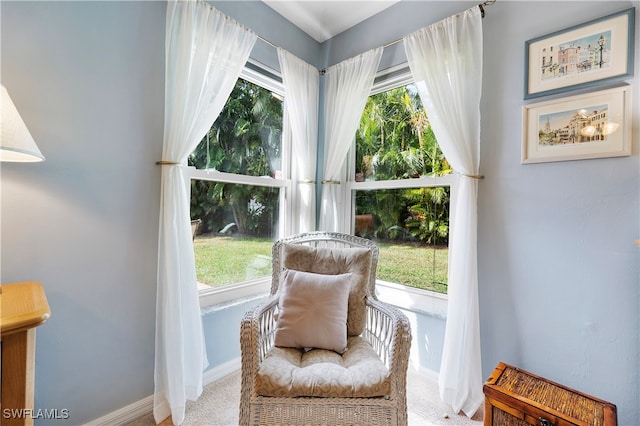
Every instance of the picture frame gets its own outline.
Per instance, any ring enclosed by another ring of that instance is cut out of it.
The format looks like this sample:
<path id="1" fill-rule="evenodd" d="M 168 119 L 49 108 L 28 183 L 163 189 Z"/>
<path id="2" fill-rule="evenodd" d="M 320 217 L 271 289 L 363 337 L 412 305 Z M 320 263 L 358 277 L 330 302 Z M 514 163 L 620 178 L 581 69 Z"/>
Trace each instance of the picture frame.
<path id="1" fill-rule="evenodd" d="M 562 30 L 532 39 L 525 42 L 525 75 L 524 100 L 563 92 L 570 90 L 591 87 L 608 81 L 622 79 L 633 75 L 634 55 L 635 7 Z"/>
<path id="2" fill-rule="evenodd" d="M 631 85 L 527 105 L 523 106 L 523 135 L 521 157 L 522 164 L 627 156 L 631 155 L 631 138 L 632 102 Z"/>

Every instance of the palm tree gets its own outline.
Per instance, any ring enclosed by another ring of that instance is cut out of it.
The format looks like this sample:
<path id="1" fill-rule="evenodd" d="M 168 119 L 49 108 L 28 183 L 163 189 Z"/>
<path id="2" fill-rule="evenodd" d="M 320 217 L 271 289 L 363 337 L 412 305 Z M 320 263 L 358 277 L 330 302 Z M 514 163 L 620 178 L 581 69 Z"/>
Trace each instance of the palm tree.
<path id="1" fill-rule="evenodd" d="M 436 176 L 451 173 L 451 168 L 440 149 L 415 87 L 409 85 L 371 96 L 367 102 L 356 137 L 356 145 L 357 171 L 374 180 L 406 179 L 430 175 Z M 363 193 L 359 193 L 356 199 L 356 214 L 375 213 L 376 217 L 374 235 L 381 239 L 405 238 L 407 229 L 416 238 L 425 243 L 433 244 L 438 236 L 442 242 L 448 233 L 448 192 L 443 188 L 425 188 Z"/>

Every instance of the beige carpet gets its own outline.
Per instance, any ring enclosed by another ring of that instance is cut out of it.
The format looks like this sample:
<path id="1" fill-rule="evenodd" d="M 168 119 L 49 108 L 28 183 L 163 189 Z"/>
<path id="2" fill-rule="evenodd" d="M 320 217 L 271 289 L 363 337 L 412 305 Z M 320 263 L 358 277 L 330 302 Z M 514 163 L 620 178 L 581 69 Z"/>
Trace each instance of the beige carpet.
<path id="1" fill-rule="evenodd" d="M 240 389 L 240 372 L 238 371 L 226 377 L 205 387 L 202 396 L 196 401 L 187 403 L 185 426 L 237 426 Z M 471 419 L 463 415 L 452 414 L 450 407 L 440 401 L 436 383 L 410 370 L 407 381 L 408 417 L 410 426 L 420 426 L 443 425 L 456 426 L 473 425 L 478 426 L 482 425 L 482 409 Z M 155 425 L 152 414 L 149 414 L 127 424 L 126 426 L 148 426 Z"/>

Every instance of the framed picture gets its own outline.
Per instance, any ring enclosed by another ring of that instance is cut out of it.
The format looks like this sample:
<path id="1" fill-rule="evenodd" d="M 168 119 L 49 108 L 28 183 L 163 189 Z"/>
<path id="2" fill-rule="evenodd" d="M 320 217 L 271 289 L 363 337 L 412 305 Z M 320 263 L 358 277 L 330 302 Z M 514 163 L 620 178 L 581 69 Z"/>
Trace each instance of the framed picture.
<path id="1" fill-rule="evenodd" d="M 617 88 L 523 106 L 523 123 L 522 164 L 624 156 L 629 156 L 631 152 L 631 94 L 630 85 Z"/>
<path id="2" fill-rule="evenodd" d="M 533 39 L 525 42 L 525 99 L 562 92 L 572 89 L 588 87 L 608 80 L 624 78 L 633 75 L 634 34 L 635 7 L 605 17 Z"/>

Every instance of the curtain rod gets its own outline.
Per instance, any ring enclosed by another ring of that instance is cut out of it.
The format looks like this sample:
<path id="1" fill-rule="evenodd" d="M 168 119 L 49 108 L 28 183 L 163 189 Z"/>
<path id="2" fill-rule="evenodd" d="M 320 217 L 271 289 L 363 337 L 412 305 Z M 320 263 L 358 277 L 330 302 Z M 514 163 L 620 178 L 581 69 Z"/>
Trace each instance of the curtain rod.
<path id="1" fill-rule="evenodd" d="M 479 8 L 481 12 L 481 17 L 484 18 L 485 16 L 485 10 L 484 8 L 493 4 L 497 1 L 495 0 L 487 0 L 482 3 L 477 5 Z M 386 48 L 396 44 L 403 41 L 403 38 L 398 38 L 400 39 L 395 40 L 384 45 L 383 44 L 383 48 Z"/>
<path id="2" fill-rule="evenodd" d="M 484 18 L 485 16 L 485 7 L 492 5 L 497 1 L 495 0 L 487 0 L 482 3 L 477 5 L 481 12 L 481 17 Z M 278 49 L 278 46 L 261 36 L 256 34 L 257 38 L 266 44 L 274 48 L 274 49 Z M 391 46 L 403 41 L 403 37 L 399 39 L 395 40 L 384 45 L 383 44 L 383 49 Z M 319 71 L 322 75 L 327 70 L 325 69 Z"/>
<path id="3" fill-rule="evenodd" d="M 270 46 L 274 48 L 274 49 L 278 49 L 278 46 L 277 46 L 273 43 L 259 35 L 256 34 L 257 39 L 258 39 Z"/>

